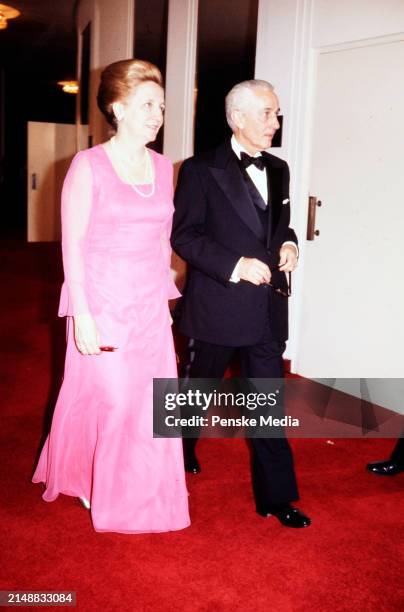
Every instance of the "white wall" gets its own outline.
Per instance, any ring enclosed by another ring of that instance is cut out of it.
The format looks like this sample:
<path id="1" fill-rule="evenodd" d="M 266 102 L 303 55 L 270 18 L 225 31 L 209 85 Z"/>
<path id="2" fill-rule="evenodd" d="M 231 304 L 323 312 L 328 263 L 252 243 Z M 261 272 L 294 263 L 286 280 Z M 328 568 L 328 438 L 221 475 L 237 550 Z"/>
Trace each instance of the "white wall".
<path id="1" fill-rule="evenodd" d="M 404 23 L 404 0 L 313 0 L 313 26 L 311 44 L 315 47 L 320 47 L 347 42 L 360 38 L 364 39 L 398 33 L 403 31 Z"/>
<path id="2" fill-rule="evenodd" d="M 402 32 L 404 28 L 404 0 L 260 0 L 259 7 L 255 76 L 272 82 L 280 97 L 282 113 L 286 115 L 283 138 L 283 145 L 276 153 L 290 161 L 294 153 L 294 144 L 298 135 L 295 125 L 301 119 L 302 109 L 307 103 L 308 88 L 310 84 L 310 52 L 315 48 L 338 44 L 361 38 L 364 39 Z M 300 154 L 297 163 L 302 161 Z"/>

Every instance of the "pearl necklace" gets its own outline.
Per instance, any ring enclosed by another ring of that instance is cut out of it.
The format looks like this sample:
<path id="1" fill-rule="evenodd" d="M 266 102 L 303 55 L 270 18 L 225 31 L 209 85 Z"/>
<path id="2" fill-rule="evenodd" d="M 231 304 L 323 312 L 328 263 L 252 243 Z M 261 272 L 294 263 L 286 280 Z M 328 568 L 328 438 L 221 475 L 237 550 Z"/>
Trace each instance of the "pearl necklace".
<path id="1" fill-rule="evenodd" d="M 145 147 L 146 161 L 147 165 L 145 175 L 146 173 L 146 178 L 151 177 L 151 188 L 150 192 L 146 193 L 137 188 L 135 183 L 128 181 L 127 184 L 132 187 L 135 192 L 142 197 L 148 198 L 154 195 L 155 191 L 155 177 L 152 169 L 152 165 L 151 156 L 148 150 Z M 134 164 L 131 160 L 122 156 L 117 147 L 115 139 L 115 135 L 111 139 L 112 148 L 119 159 L 125 163 Z"/>

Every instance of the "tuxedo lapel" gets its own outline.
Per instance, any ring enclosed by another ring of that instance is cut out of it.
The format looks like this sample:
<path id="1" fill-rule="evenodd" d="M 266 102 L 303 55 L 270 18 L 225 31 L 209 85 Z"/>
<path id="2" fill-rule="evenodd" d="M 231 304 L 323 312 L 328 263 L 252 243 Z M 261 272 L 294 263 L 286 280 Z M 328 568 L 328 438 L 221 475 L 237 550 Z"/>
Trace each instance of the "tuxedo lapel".
<path id="1" fill-rule="evenodd" d="M 258 237 L 262 234 L 262 226 L 256 210 L 236 159 L 236 157 L 231 147 L 230 142 L 226 142 L 216 150 L 213 163 L 209 166 L 209 170 L 220 188 L 244 223 L 248 226 L 253 233 Z"/>

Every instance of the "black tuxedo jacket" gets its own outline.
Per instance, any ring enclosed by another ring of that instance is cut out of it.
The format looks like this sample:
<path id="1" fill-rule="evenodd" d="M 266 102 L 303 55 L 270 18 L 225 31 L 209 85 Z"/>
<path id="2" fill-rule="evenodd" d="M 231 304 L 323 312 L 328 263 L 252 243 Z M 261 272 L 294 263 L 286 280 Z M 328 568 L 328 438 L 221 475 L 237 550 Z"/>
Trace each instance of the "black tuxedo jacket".
<path id="1" fill-rule="evenodd" d="M 179 310 L 179 329 L 187 336 L 210 343 L 228 346 L 244 346 L 256 344 L 260 341 L 268 316 L 273 339 L 286 340 L 288 333 L 288 300 L 265 285 L 257 286 L 245 281 L 235 283 L 228 281 L 240 256 L 254 257 L 268 264 L 272 270 L 272 283 L 278 287 L 287 288 L 286 275 L 277 269 L 280 248 L 285 241 L 298 242 L 295 233 L 289 226 L 290 215 L 289 192 L 289 170 L 286 162 L 268 153 L 263 153 L 269 176 L 270 195 L 271 231 L 266 243 L 262 240 L 262 225 L 231 144 L 227 141 L 215 150 L 187 159 L 181 167 L 175 197 L 175 210 L 173 222 L 172 247 L 188 264 L 188 276 Z"/>

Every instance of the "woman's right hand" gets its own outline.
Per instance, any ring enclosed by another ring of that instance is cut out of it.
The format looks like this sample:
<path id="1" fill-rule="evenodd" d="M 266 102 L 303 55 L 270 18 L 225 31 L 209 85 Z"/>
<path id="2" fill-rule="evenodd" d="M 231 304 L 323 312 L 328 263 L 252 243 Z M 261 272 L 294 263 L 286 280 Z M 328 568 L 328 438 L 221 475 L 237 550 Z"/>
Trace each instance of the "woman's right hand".
<path id="1" fill-rule="evenodd" d="M 74 335 L 76 346 L 80 353 L 84 355 L 97 355 L 101 353 L 100 346 L 100 338 L 95 321 L 90 314 L 80 314 L 74 316 Z"/>

